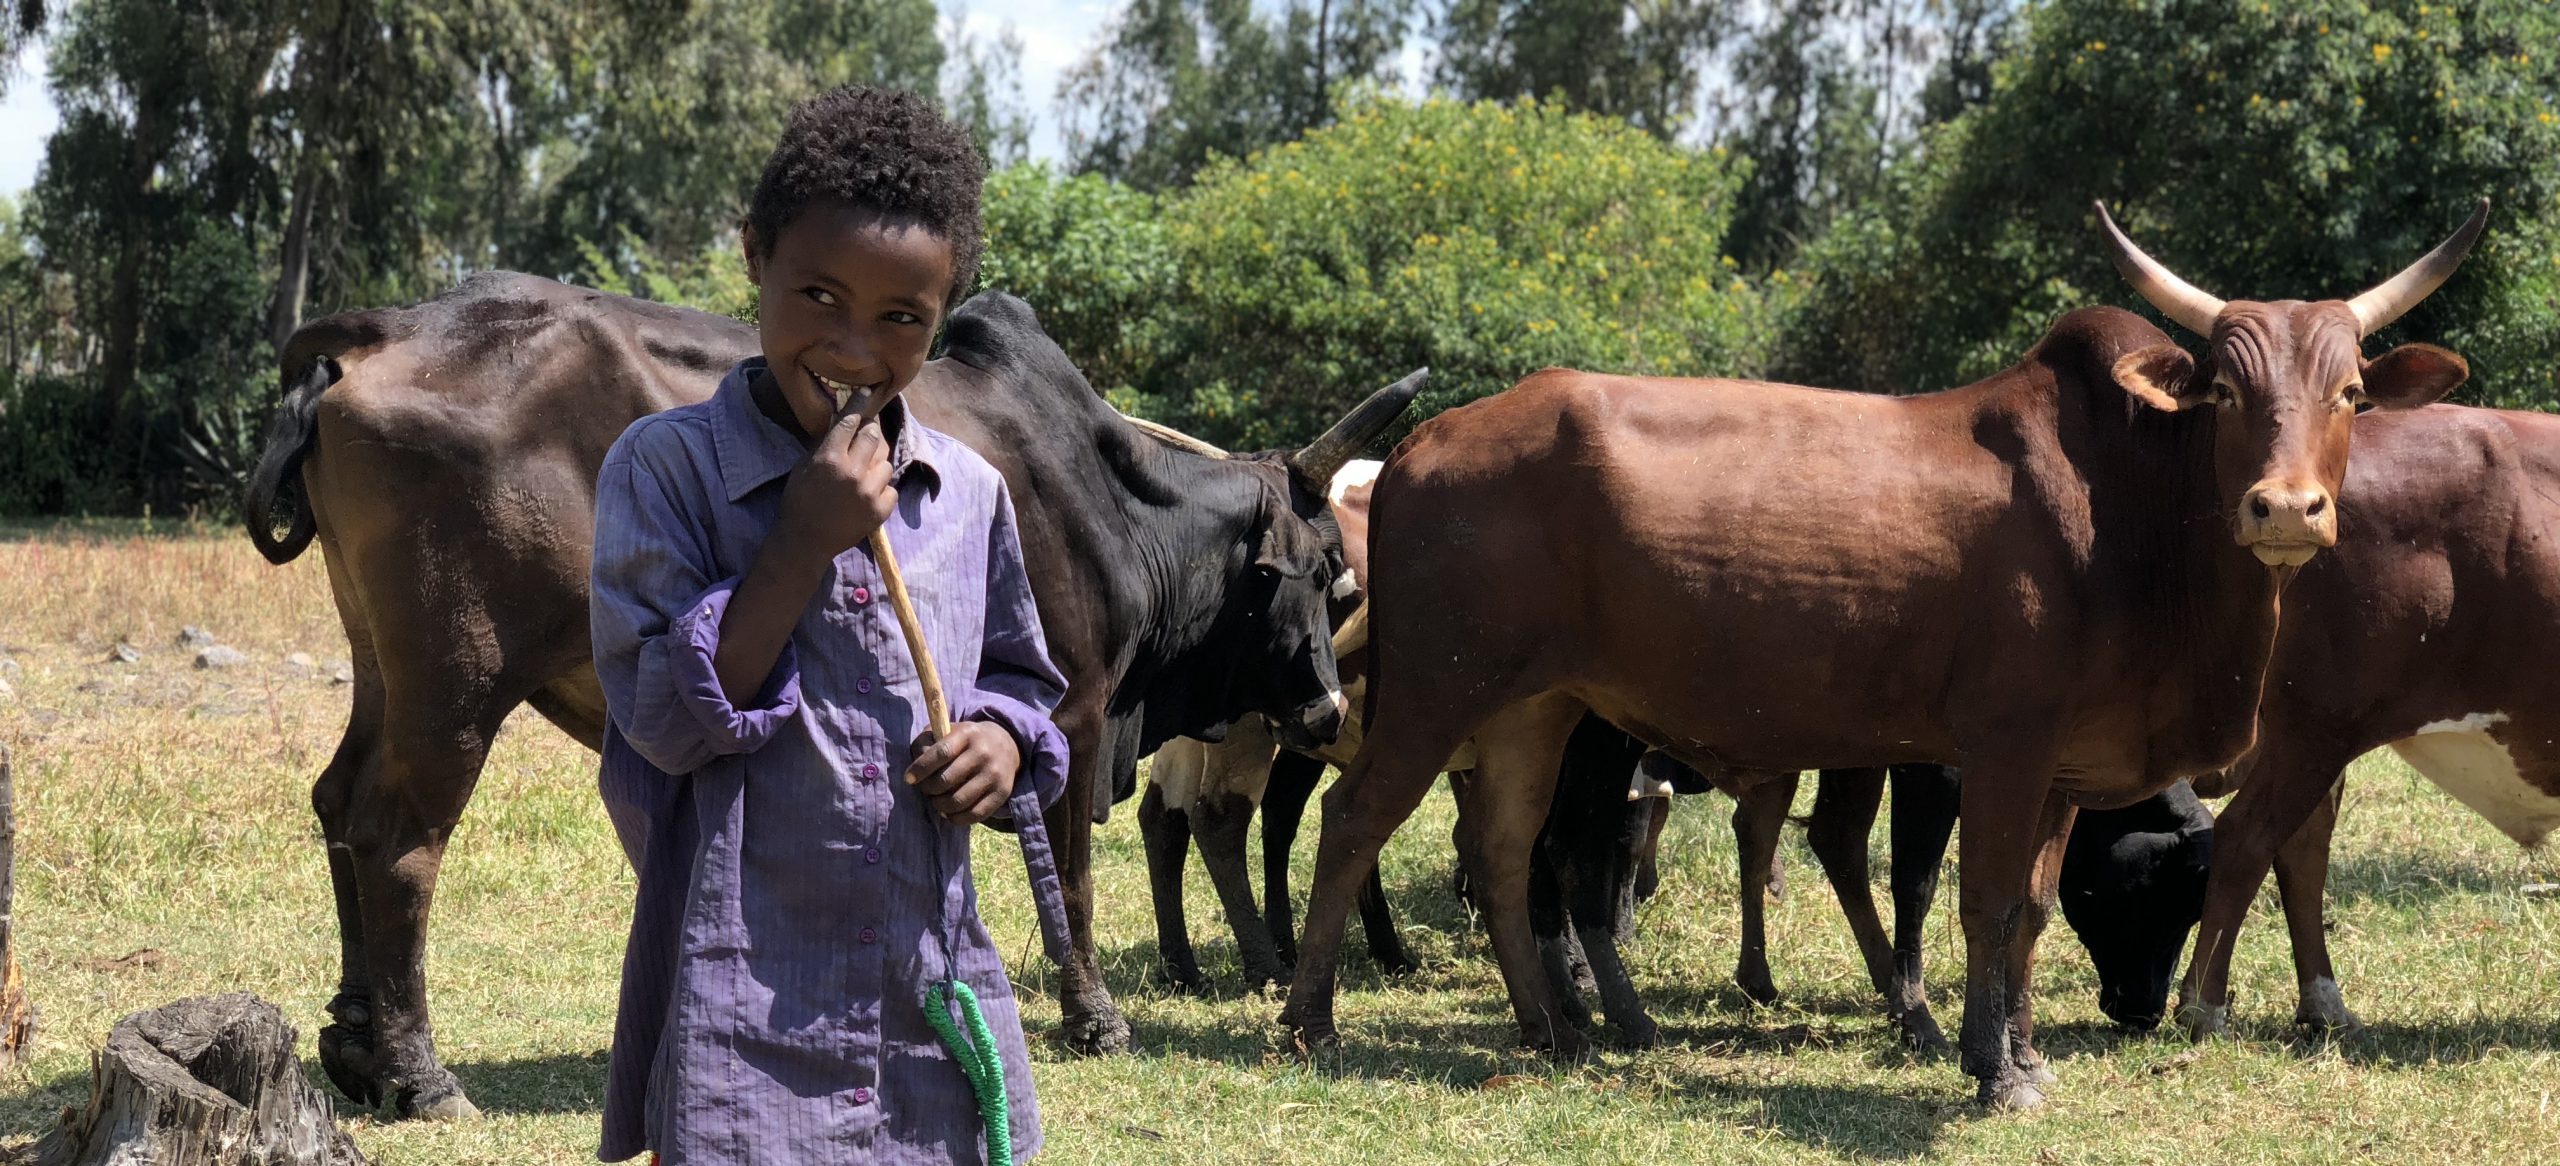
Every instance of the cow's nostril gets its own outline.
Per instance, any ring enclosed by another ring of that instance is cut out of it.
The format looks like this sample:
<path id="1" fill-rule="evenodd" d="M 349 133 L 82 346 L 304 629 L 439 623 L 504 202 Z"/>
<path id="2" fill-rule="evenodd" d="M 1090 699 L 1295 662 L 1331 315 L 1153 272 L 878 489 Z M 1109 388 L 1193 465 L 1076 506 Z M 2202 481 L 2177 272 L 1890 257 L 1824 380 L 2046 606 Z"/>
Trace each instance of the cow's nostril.
<path id="1" fill-rule="evenodd" d="M 2249 499 L 2249 504 L 2252 515 L 2257 519 L 2264 520 L 2271 517 L 2271 508 L 2263 495 L 2254 495 Z"/>
<path id="2" fill-rule="evenodd" d="M 2315 495 L 2306 506 L 2306 516 L 2315 518 L 2321 515 L 2327 507 L 2329 501 L 2325 495 Z"/>

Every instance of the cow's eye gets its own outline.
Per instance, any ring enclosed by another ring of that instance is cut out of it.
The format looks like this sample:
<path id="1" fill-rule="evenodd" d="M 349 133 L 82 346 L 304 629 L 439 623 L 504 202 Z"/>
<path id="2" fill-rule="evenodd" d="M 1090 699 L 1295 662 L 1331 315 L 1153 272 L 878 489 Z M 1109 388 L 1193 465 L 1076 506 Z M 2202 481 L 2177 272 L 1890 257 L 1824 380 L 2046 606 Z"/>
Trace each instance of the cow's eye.
<path id="1" fill-rule="evenodd" d="M 2239 401 L 2239 394 L 2235 384 L 2227 377 L 2217 377 L 2208 392 L 2208 401 L 2218 407 L 2227 408 L 2236 406 Z"/>
<path id="2" fill-rule="evenodd" d="M 2361 382 L 2350 382 L 2339 394 L 2339 400 L 2342 406 L 2350 409 L 2359 414 L 2371 408 L 2372 404 Z"/>

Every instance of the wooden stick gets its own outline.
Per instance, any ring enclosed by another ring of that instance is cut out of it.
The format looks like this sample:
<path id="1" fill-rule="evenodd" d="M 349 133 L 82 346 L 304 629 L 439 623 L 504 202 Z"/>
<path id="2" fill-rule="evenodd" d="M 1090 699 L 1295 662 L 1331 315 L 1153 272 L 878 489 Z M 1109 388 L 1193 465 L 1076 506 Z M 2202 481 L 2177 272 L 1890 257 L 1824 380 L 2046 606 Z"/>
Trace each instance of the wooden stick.
<path id="1" fill-rule="evenodd" d="M 934 738 L 938 741 L 948 737 L 952 729 L 950 710 L 938 671 L 925 638 L 924 631 L 889 540 L 887 530 L 884 526 L 873 531 L 869 545 L 900 624 L 920 681 Z"/>

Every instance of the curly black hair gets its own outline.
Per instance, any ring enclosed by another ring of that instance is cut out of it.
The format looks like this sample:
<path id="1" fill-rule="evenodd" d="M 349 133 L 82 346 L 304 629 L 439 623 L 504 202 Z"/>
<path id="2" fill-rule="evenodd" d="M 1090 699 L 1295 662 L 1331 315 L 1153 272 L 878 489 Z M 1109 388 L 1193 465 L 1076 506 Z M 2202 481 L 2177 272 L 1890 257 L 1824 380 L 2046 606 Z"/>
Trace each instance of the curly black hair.
<path id="1" fill-rule="evenodd" d="M 953 255 L 953 280 L 948 307 L 956 305 L 974 285 L 984 246 L 980 199 L 986 166 L 968 133 L 943 116 L 931 100 L 906 91 L 847 85 L 815 96 L 796 107 L 751 196 L 745 222 L 760 257 L 768 259 L 783 228 L 813 201 L 835 201 L 923 227 L 949 242 Z"/>

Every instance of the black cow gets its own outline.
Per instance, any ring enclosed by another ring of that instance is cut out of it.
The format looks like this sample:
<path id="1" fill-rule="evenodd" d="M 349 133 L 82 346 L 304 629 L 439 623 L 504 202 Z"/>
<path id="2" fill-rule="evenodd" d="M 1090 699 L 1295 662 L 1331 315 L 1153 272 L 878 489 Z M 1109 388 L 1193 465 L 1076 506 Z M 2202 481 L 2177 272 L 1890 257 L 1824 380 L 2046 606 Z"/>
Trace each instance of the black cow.
<path id="1" fill-rule="evenodd" d="M 319 1044 L 324 1068 L 349 1097 L 440 1117 L 476 1113 L 435 1053 L 423 977 L 425 927 L 444 846 L 477 781 L 492 734 L 523 703 L 594 748 L 606 715 L 590 663 L 586 603 L 595 475 L 608 446 L 637 417 L 708 397 L 727 366 L 758 349 L 753 329 L 734 320 L 496 272 L 414 307 L 343 313 L 304 326 L 283 353 L 286 389 L 245 506 L 253 541 L 278 564 L 320 539 L 357 671 L 350 725 L 312 795 L 329 851 L 344 951 L 343 979 Z M 1251 712 L 1321 737 L 1340 717 L 1324 599 L 1343 562 L 1323 491 L 1332 471 L 1411 403 L 1420 375 L 1381 392 L 1304 451 L 1212 458 L 1123 419 L 1094 393 L 1020 300 L 989 293 L 950 315 L 945 350 L 906 391 L 915 416 L 971 446 L 1007 477 L 1051 655 L 1070 683 L 1057 717 L 1072 752 L 1068 790 L 1048 816 L 1076 945 L 1060 976 L 1066 1043 L 1082 1052 L 1125 1049 L 1129 1032 L 1105 989 L 1093 951 L 1089 829 L 1133 785 L 1137 759 L 1174 734 L 1209 734 Z"/>

